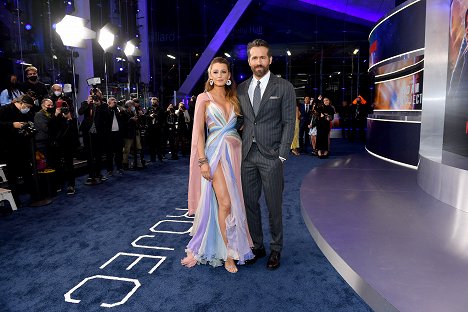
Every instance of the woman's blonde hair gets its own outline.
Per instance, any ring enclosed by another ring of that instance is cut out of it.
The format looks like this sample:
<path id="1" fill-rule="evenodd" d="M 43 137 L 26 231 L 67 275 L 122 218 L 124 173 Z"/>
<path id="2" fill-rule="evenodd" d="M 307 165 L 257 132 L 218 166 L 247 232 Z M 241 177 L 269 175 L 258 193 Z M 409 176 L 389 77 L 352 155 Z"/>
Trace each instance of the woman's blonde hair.
<path id="1" fill-rule="evenodd" d="M 208 68 L 208 73 L 210 75 L 213 64 L 226 64 L 228 71 L 231 75 L 230 79 L 232 84 L 228 85 L 227 84 L 224 86 L 226 93 L 226 97 L 231 104 L 233 105 L 235 114 L 238 116 L 242 115 L 239 101 L 237 97 L 237 92 L 236 85 L 233 79 L 230 69 L 230 64 L 225 58 L 221 57 L 215 57 L 211 62 Z M 209 77 L 205 84 L 205 91 L 210 91 L 214 88 L 214 84 L 210 85 L 210 79 Z"/>

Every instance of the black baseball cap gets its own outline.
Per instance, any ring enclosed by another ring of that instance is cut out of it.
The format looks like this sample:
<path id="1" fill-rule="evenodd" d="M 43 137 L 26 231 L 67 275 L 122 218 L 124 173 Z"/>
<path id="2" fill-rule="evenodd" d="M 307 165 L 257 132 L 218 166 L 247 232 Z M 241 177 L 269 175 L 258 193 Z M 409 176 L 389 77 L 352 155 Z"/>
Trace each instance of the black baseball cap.
<path id="1" fill-rule="evenodd" d="M 28 95 L 23 95 L 20 97 L 20 101 L 25 104 L 32 105 L 34 105 L 34 101 L 33 98 Z"/>

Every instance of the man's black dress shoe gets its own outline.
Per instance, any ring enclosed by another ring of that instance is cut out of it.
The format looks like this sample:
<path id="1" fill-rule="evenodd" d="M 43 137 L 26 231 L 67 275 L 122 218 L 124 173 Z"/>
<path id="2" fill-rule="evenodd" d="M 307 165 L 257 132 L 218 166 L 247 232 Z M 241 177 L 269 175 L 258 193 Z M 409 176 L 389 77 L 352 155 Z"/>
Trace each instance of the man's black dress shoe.
<path id="1" fill-rule="evenodd" d="M 252 251 L 255 257 L 253 259 L 247 260 L 245 262 L 246 265 L 250 265 L 255 263 L 257 260 L 258 259 L 266 256 L 266 253 L 265 248 L 260 248 L 258 249 L 252 249 Z"/>
<path id="2" fill-rule="evenodd" d="M 267 262 L 267 269 L 272 270 L 279 268 L 280 264 L 280 252 L 272 250 L 269 258 Z"/>

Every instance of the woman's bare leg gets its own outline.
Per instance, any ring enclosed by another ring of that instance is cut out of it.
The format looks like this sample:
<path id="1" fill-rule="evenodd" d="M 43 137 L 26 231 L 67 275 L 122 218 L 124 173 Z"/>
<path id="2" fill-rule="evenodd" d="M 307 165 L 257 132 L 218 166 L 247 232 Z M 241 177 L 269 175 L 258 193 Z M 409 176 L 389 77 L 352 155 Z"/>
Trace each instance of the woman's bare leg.
<path id="1" fill-rule="evenodd" d="M 229 215 L 231 211 L 231 202 L 225 178 L 222 169 L 220 162 L 214 173 L 213 178 L 213 186 L 216 196 L 218 204 L 218 220 L 221 232 L 224 242 L 226 246 L 228 245 L 226 231 L 226 219 Z M 228 272 L 232 273 L 236 273 L 238 270 L 232 258 L 228 257 L 225 263 L 225 268 Z"/>

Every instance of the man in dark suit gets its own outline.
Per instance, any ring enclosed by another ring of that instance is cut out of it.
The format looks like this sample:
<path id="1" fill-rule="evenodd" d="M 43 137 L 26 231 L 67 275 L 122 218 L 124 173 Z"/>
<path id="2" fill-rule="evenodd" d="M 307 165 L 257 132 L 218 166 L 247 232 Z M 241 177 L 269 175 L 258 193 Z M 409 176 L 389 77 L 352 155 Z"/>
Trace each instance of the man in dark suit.
<path id="1" fill-rule="evenodd" d="M 248 224 L 254 247 L 255 259 L 248 261 L 253 264 L 258 258 L 266 256 L 263 238 L 259 200 L 263 186 L 264 195 L 269 212 L 271 240 L 270 245 L 271 253 L 267 263 L 267 268 L 272 270 L 280 267 L 280 255 L 283 244 L 282 213 L 282 195 L 284 183 L 283 172 L 283 163 L 288 156 L 294 133 L 296 113 L 296 98 L 294 89 L 291 83 L 272 74 L 269 70 L 272 58 L 268 43 L 260 38 L 248 43 L 247 49 L 248 55 L 248 61 L 254 76 L 238 86 L 238 95 L 244 119 L 242 142 L 242 183 Z"/>
<path id="2" fill-rule="evenodd" d="M 307 153 L 307 147 L 310 141 L 308 135 L 309 129 L 309 125 L 311 121 L 312 111 L 312 105 L 311 100 L 309 96 L 305 96 L 304 103 L 299 106 L 300 119 L 299 124 L 299 145 L 301 153 Z"/>

